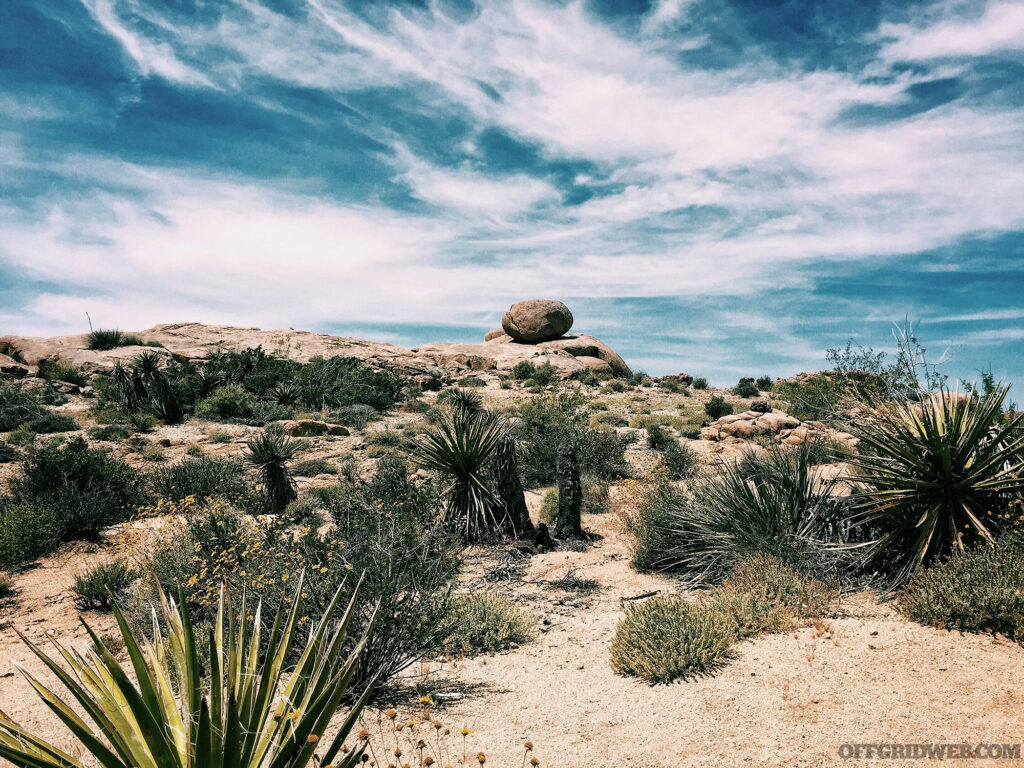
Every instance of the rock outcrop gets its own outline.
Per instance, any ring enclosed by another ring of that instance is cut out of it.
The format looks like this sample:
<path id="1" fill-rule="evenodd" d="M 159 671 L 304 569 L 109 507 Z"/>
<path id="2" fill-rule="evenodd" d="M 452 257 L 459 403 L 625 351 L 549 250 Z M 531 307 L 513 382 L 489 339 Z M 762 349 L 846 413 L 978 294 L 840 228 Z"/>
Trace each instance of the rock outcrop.
<path id="1" fill-rule="evenodd" d="M 530 299 L 514 303 L 502 318 L 502 327 L 506 334 L 518 341 L 529 343 L 537 343 L 557 339 L 569 331 L 573 323 L 573 315 L 564 303 L 548 299 Z"/>
<path id="2" fill-rule="evenodd" d="M 831 429 L 823 423 L 815 421 L 803 422 L 778 410 L 773 410 L 766 413 L 751 410 L 738 414 L 725 416 L 702 428 L 700 434 L 701 439 L 716 442 L 730 439 L 743 440 L 751 440 L 757 437 L 766 437 L 774 441 L 788 445 L 800 445 L 808 440 L 830 438 L 851 446 L 856 446 L 857 440 L 852 434 Z"/>
<path id="3" fill-rule="evenodd" d="M 410 349 L 390 344 L 290 329 L 264 330 L 248 327 L 216 326 L 197 323 L 160 324 L 137 334 L 144 343 L 160 346 L 133 346 L 104 351 L 88 350 L 86 334 L 47 338 L 8 336 L 0 337 L 0 365 L 10 368 L 13 375 L 20 375 L 21 368 L 30 373 L 43 359 L 75 366 L 85 375 L 110 371 L 118 361 L 130 359 L 145 351 L 181 360 L 199 361 L 215 350 L 236 351 L 260 346 L 269 354 L 307 363 L 313 357 L 349 356 L 375 367 L 388 369 L 413 378 L 462 374 L 468 372 L 508 373 L 519 361 L 528 360 L 538 365 L 549 361 L 565 378 L 581 370 L 594 369 L 595 362 L 577 358 L 595 358 L 606 363 L 615 375 L 629 376 L 629 368 L 619 355 L 598 339 L 584 335 L 573 335 L 535 344 L 520 343 L 503 333 L 482 343 L 433 343 Z"/>

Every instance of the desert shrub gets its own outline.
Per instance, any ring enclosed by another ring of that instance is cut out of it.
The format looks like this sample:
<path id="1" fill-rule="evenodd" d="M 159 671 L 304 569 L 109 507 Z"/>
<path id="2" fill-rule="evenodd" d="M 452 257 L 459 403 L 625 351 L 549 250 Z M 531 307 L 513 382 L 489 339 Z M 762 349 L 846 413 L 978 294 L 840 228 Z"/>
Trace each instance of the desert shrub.
<path id="1" fill-rule="evenodd" d="M 765 400 L 755 400 L 750 406 L 749 410 L 759 413 L 768 413 L 772 411 L 771 405 Z"/>
<path id="2" fill-rule="evenodd" d="M 629 422 L 622 414 L 616 411 L 605 411 L 595 414 L 591 419 L 592 425 L 606 425 L 612 427 L 628 426 Z"/>
<path id="3" fill-rule="evenodd" d="M 93 439 L 99 441 L 117 442 L 125 439 L 131 436 L 133 432 L 131 428 L 123 424 L 109 424 L 95 427 L 93 427 L 87 430 L 88 436 Z"/>
<path id="4" fill-rule="evenodd" d="M 365 428 L 369 422 L 381 420 L 381 412 L 371 406 L 363 404 L 356 404 L 337 409 L 331 412 L 329 420 L 334 423 L 340 424 L 351 428 L 361 430 Z"/>
<path id="5" fill-rule="evenodd" d="M 760 391 L 752 378 L 741 378 L 736 387 L 733 388 L 733 393 L 739 397 L 746 398 L 758 397 Z"/>
<path id="6" fill-rule="evenodd" d="M 0 464 L 9 463 L 17 461 L 21 458 L 21 453 L 17 448 L 2 440 L 0 440 Z"/>
<path id="7" fill-rule="evenodd" d="M 378 458 L 388 456 L 400 456 L 409 449 L 409 442 L 401 432 L 389 428 L 367 434 L 365 440 L 367 448 L 366 455 L 372 458 Z"/>
<path id="8" fill-rule="evenodd" d="M 698 377 L 693 380 L 692 385 L 693 389 L 700 390 L 704 390 L 708 388 L 708 380 L 704 377 Z"/>
<path id="9" fill-rule="evenodd" d="M 11 482 L 12 493 L 16 500 L 45 507 L 53 512 L 59 522 L 60 537 L 66 539 L 95 538 L 103 528 L 124 519 L 148 501 L 149 495 L 144 477 L 122 460 L 102 449 L 90 448 L 80 436 L 62 444 L 53 440 L 29 454 L 24 463 L 21 475 Z"/>
<path id="10" fill-rule="evenodd" d="M 75 577 L 72 589 L 75 594 L 75 605 L 82 610 L 92 610 L 109 611 L 113 603 L 121 601 L 128 588 L 134 581 L 136 577 L 133 571 L 124 561 L 115 559 L 85 569 Z"/>
<path id="11" fill-rule="evenodd" d="M 692 580 L 721 581 L 741 558 L 753 554 L 771 554 L 789 564 L 813 572 L 830 573 L 838 567 L 839 553 L 823 545 L 826 540 L 842 540 L 841 527 L 849 514 L 846 500 L 833 494 L 838 480 L 818 477 L 812 470 L 807 451 L 774 448 L 740 462 L 724 464 L 718 473 L 702 479 L 692 490 L 683 491 L 665 482 L 656 486 L 643 501 L 635 528 L 654 526 L 656 531 L 640 531 L 633 562 L 639 567 L 678 571 Z"/>
<path id="12" fill-rule="evenodd" d="M 294 377 L 300 393 L 300 402 L 307 408 L 328 411 L 359 404 L 368 405 L 381 412 L 388 410 L 402 397 L 404 383 L 401 377 L 391 372 L 372 369 L 356 358 L 333 357 L 329 358 L 315 358 L 300 368 Z"/>
<path id="13" fill-rule="evenodd" d="M 466 388 L 470 387 L 477 388 L 486 387 L 486 382 L 478 376 L 474 375 L 463 376 L 458 382 L 459 387 Z"/>
<path id="14" fill-rule="evenodd" d="M 667 683 L 677 679 L 708 673 L 725 660 L 736 637 L 734 622 L 722 614 L 681 598 L 656 596 L 641 603 L 630 605 L 617 626 L 611 645 L 612 667 L 621 674 L 639 677 L 652 684 Z"/>
<path id="15" fill-rule="evenodd" d="M 12 596 L 15 592 L 14 582 L 12 578 L 6 574 L 0 573 L 0 601 L 4 600 Z"/>
<path id="16" fill-rule="evenodd" d="M 738 561 L 725 581 L 715 590 L 717 594 L 740 593 L 749 594 L 783 611 L 794 619 L 803 620 L 822 616 L 827 613 L 838 593 L 836 585 L 821 580 L 808 573 L 793 567 L 776 557 L 763 554 L 755 554 Z"/>
<path id="17" fill-rule="evenodd" d="M 80 386 L 86 386 L 86 380 L 79 370 L 73 366 L 65 365 L 52 360 L 41 360 L 38 366 L 38 376 L 43 379 L 48 380 L 54 380 L 66 382 Z"/>
<path id="18" fill-rule="evenodd" d="M 232 434 L 225 430 L 216 429 L 208 431 L 207 436 L 210 443 L 221 444 L 230 442 L 232 439 Z"/>
<path id="19" fill-rule="evenodd" d="M 1003 422 L 1001 406 L 1008 388 L 1003 387 L 983 401 L 942 391 L 917 403 L 901 398 L 873 410 L 868 418 L 862 419 L 857 430 L 859 455 L 849 458 L 860 485 L 855 494 L 862 521 L 880 528 L 883 533 L 867 554 L 898 582 L 906 580 L 916 569 L 950 553 L 993 540 L 1004 529 L 1019 521 L 1024 487 L 1024 436 L 1019 429 L 1024 414 Z"/>
<path id="20" fill-rule="evenodd" d="M 663 450 L 673 443 L 678 442 L 674 437 L 663 430 L 659 424 L 647 424 L 646 430 L 649 446 L 655 450 Z"/>
<path id="21" fill-rule="evenodd" d="M 40 398 L 38 390 L 23 386 L 16 382 L 0 379 L 0 432 L 9 432 L 28 422 L 45 414 L 46 410 Z"/>
<path id="22" fill-rule="evenodd" d="M 149 413 L 138 412 L 130 414 L 128 420 L 134 430 L 141 433 L 151 432 L 158 424 L 156 417 Z"/>
<path id="23" fill-rule="evenodd" d="M 66 414 L 50 411 L 28 422 L 25 426 L 32 432 L 38 434 L 51 434 L 78 430 L 79 426 L 75 420 Z"/>
<path id="24" fill-rule="evenodd" d="M 143 446 L 141 450 L 141 455 L 144 460 L 158 463 L 166 460 L 166 455 L 163 449 L 160 445 L 154 445 L 153 444 Z"/>
<path id="25" fill-rule="evenodd" d="M 513 376 L 517 381 L 523 381 L 534 378 L 536 367 L 532 362 L 526 360 L 522 360 L 515 365 L 512 370 Z"/>
<path id="26" fill-rule="evenodd" d="M 153 476 L 153 489 L 159 497 L 176 502 L 193 496 L 197 500 L 217 498 L 224 499 L 243 509 L 257 509 L 253 493 L 247 482 L 243 465 L 237 460 L 207 456 L 188 458 L 159 470 Z"/>
<path id="27" fill-rule="evenodd" d="M 925 625 L 959 631 L 1000 633 L 1017 642 L 1024 642 L 1024 554 L 1019 547 L 1004 545 L 984 545 L 968 551 L 954 554 L 946 561 L 918 571 L 898 594 L 897 604 L 900 611 L 910 619 Z"/>
<path id="28" fill-rule="evenodd" d="M 91 350 L 102 351 L 106 351 L 121 347 L 128 346 L 141 345 L 141 341 L 137 336 L 125 334 L 119 330 L 115 329 L 97 329 L 90 332 L 87 338 L 87 348 Z"/>
<path id="29" fill-rule="evenodd" d="M 68 402 L 68 396 L 61 392 L 54 387 L 48 382 L 36 390 L 38 394 L 39 401 L 42 405 L 54 407 L 63 405 Z"/>
<path id="30" fill-rule="evenodd" d="M 681 443 L 674 439 L 662 450 L 662 459 L 671 479 L 676 480 L 685 480 L 690 478 L 694 475 L 699 464 L 699 460 L 695 451 L 687 445 Z"/>
<path id="31" fill-rule="evenodd" d="M 57 513 L 45 506 L 28 502 L 19 502 L 9 498 L 0 498 L 0 567 L 14 566 L 31 560 L 50 551 L 60 540 L 62 533 L 62 525 Z"/>
<path id="32" fill-rule="evenodd" d="M 587 398 L 576 394 L 564 393 L 557 395 L 545 395 L 522 405 L 518 410 L 519 422 L 516 428 L 521 447 L 519 456 L 524 485 L 529 488 L 554 484 L 557 452 L 560 445 L 574 443 L 578 446 L 580 464 L 582 473 L 608 480 L 614 480 L 629 476 L 629 466 L 623 453 L 630 442 L 630 437 L 618 435 L 613 429 L 605 427 L 590 427 L 587 420 Z"/>
<path id="33" fill-rule="evenodd" d="M 589 475 L 582 478 L 583 513 L 588 514 L 602 514 L 608 512 L 610 505 L 610 482 Z"/>
<path id="34" fill-rule="evenodd" d="M 26 447 L 32 445 L 36 441 L 37 435 L 24 427 L 20 427 L 7 435 L 7 442 L 11 445 L 22 447 Z"/>
<path id="35" fill-rule="evenodd" d="M 557 516 L 558 508 L 558 493 L 557 488 L 551 488 L 544 494 L 539 515 L 539 520 L 549 525 L 553 524 Z"/>
<path id="36" fill-rule="evenodd" d="M 546 361 L 535 368 L 531 378 L 538 384 L 542 386 L 547 386 L 558 380 L 558 369 L 549 362 Z"/>
<path id="37" fill-rule="evenodd" d="M 626 384 L 618 380 L 611 380 L 599 390 L 604 394 L 609 394 L 622 392 L 626 390 Z"/>
<path id="38" fill-rule="evenodd" d="M 733 407 L 731 403 L 726 402 L 722 396 L 717 395 L 713 395 L 708 402 L 704 404 L 704 409 L 707 415 L 712 419 L 717 419 L 733 413 Z"/>
<path id="39" fill-rule="evenodd" d="M 309 459 L 302 461 L 296 462 L 292 468 L 292 474 L 297 477 L 314 477 L 320 475 L 327 474 L 338 475 L 338 469 L 336 465 L 324 459 Z"/>
<path id="40" fill-rule="evenodd" d="M 200 401 L 197 405 L 195 411 L 195 417 L 212 421 L 228 421 L 251 417 L 253 413 L 256 403 L 254 396 L 237 384 L 230 384 L 217 389 L 207 398 Z"/>
<path id="41" fill-rule="evenodd" d="M 772 390 L 774 383 L 773 379 L 769 376 L 762 376 L 757 378 L 755 383 L 758 390 L 768 392 Z"/>
<path id="42" fill-rule="evenodd" d="M 452 629 L 443 644 L 448 654 L 469 657 L 486 653 L 496 653 L 527 642 L 532 634 L 534 622 L 505 595 L 485 592 L 457 595 L 450 602 L 449 624 Z"/>
<path id="43" fill-rule="evenodd" d="M 136 356 L 128 365 L 116 364 L 110 376 L 109 386 L 104 385 L 101 392 L 101 403 L 115 403 L 120 410 L 128 414 L 148 414 L 167 423 L 176 423 L 185 418 L 187 407 L 194 399 L 188 380 L 190 364 L 167 361 L 155 353 L 146 351 Z"/>
<path id="44" fill-rule="evenodd" d="M 451 408 L 464 411 L 469 415 L 480 413 L 484 410 L 484 406 L 483 401 L 479 394 L 469 389 L 456 388 L 452 388 L 443 391 L 439 394 L 437 399 L 439 403 L 447 403 Z"/>

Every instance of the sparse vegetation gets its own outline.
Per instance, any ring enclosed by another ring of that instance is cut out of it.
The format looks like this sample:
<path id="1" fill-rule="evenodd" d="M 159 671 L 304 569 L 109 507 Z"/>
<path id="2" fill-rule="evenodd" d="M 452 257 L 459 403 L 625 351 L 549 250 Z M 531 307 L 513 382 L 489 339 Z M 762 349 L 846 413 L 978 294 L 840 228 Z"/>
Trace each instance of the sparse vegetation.
<path id="1" fill-rule="evenodd" d="M 109 611 L 115 602 L 120 602 L 129 587 L 135 579 L 135 574 L 127 564 L 120 560 L 115 559 L 87 568 L 76 576 L 73 586 L 76 606 L 83 610 Z"/>
<path id="2" fill-rule="evenodd" d="M 89 333 L 87 339 L 87 348 L 91 350 L 102 351 L 108 351 L 116 348 L 130 346 L 138 346 L 142 345 L 142 341 L 137 336 L 130 334 L 126 334 L 116 329 L 96 329 Z"/>
<path id="3" fill-rule="evenodd" d="M 726 402 L 722 396 L 718 395 L 713 395 L 704 405 L 704 409 L 708 417 L 714 420 L 733 413 L 733 407 L 731 403 Z"/>
<path id="4" fill-rule="evenodd" d="M 496 653 L 527 642 L 532 634 L 534 621 L 512 603 L 506 595 L 483 592 L 459 595 L 452 599 L 449 623 L 451 630 L 443 644 L 449 654 L 469 657 L 485 653 Z"/>

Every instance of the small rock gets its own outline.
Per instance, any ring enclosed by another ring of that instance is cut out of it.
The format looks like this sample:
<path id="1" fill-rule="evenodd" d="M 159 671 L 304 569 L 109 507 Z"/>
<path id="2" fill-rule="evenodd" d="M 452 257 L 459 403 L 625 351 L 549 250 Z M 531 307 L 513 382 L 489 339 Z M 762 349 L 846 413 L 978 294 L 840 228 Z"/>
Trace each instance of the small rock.
<path id="1" fill-rule="evenodd" d="M 350 432 L 346 427 L 322 421 L 310 419 L 297 420 L 286 422 L 281 426 L 287 435 L 295 437 L 303 437 L 329 435 L 340 436 L 349 436 Z"/>

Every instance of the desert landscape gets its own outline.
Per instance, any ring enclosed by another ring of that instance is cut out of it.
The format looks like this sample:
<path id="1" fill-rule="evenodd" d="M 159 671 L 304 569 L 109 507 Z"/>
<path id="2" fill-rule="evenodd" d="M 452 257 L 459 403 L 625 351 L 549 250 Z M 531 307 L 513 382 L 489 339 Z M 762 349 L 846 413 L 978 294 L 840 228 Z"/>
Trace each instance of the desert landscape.
<path id="1" fill-rule="evenodd" d="M 25 640 L 54 656 L 52 641 L 77 653 L 98 642 L 111 654 L 58 659 L 128 669 L 124 685 L 141 684 L 126 632 L 144 645 L 173 630 L 172 612 L 160 618 L 160 589 L 188 607 L 199 638 L 214 630 L 222 584 L 251 602 L 241 619 L 256 635 L 279 600 L 288 603 L 302 578 L 294 642 L 265 727 L 272 733 L 293 700 L 300 727 L 313 704 L 289 693 L 286 674 L 303 675 L 299 654 L 339 588 L 347 601 L 362 574 L 349 634 L 370 633 L 361 652 L 347 639 L 338 649 L 358 654 L 357 670 L 339 692 L 338 715 L 309 727 L 313 764 L 555 766 L 862 765 L 878 755 L 856 750 L 970 745 L 966 764 L 1012 755 L 1024 727 L 1024 572 L 1019 552 L 1022 447 L 1019 418 L 996 383 L 961 392 L 943 381 L 909 340 L 891 362 L 849 346 L 830 355 L 828 369 L 785 379 L 751 376 L 723 390 L 690 373 L 647 377 L 597 338 L 575 332 L 570 308 L 552 299 L 515 303 L 481 343 L 433 343 L 413 348 L 320 334 L 183 323 L 53 338 L 0 337 L 0 483 L 0 754 L 16 765 L 122 765 L 134 751 L 128 741 L 104 759 L 32 687 L 45 685 L 87 717 Z M 167 664 L 168 697 L 184 702 L 182 663 L 152 658 L 150 669 Z M 324 757 L 327 741 L 341 727 L 347 733 L 337 757 Z M 198 664 L 203 697 L 212 695 L 210 659 Z M 982 463 L 982 476 L 956 467 Z M 251 614 L 257 598 L 268 615 Z"/>

